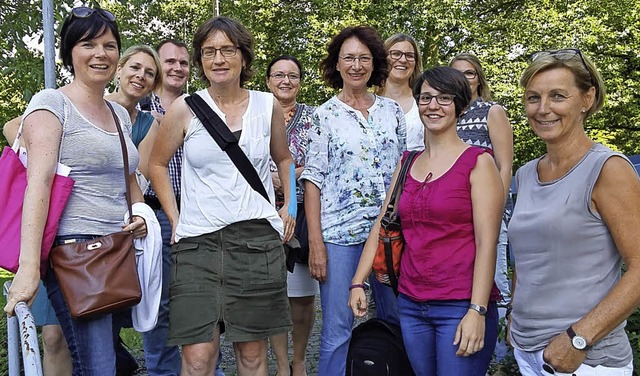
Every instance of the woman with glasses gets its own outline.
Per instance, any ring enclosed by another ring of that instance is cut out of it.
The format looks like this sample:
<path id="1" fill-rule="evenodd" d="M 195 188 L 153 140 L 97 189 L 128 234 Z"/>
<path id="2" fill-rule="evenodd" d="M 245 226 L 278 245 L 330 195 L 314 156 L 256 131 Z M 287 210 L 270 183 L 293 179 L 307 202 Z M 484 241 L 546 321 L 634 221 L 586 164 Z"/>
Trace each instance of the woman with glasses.
<path id="1" fill-rule="evenodd" d="M 122 222 L 128 206 L 125 198 L 126 184 L 130 187 L 133 202 L 142 202 L 142 196 L 135 177 L 134 171 L 138 164 L 138 154 L 130 138 L 125 136 L 130 168 L 128 180 L 124 179 L 121 144 L 114 116 L 103 96 L 106 86 L 113 78 L 116 71 L 120 48 L 120 39 L 114 15 L 106 10 L 81 7 L 73 9 L 62 25 L 60 51 L 62 62 L 73 75 L 71 83 L 57 90 L 45 89 L 33 97 L 23 116 L 23 138 L 28 154 L 27 172 L 29 183 L 25 194 L 21 228 L 28 228 L 30 236 L 22 236 L 20 266 L 11 287 L 5 312 L 12 314 L 15 304 L 21 300 L 31 303 L 37 289 L 40 276 L 40 249 L 50 194 L 51 185 L 58 161 L 70 167 L 70 176 L 76 182 L 61 218 L 55 244 L 86 240 L 118 231 L 133 231 L 135 238 L 146 236 L 145 222 L 138 216 L 129 225 Z M 116 373 L 116 359 L 112 335 L 113 319 L 111 313 L 81 320 L 72 319 L 54 269 L 49 266 L 43 281 L 67 342 L 72 357 L 73 375 L 112 375 Z M 127 110 L 113 102 L 113 108 L 124 133 L 131 135 L 131 123 Z"/>
<path id="2" fill-rule="evenodd" d="M 150 166 L 152 184 L 172 226 L 175 242 L 171 250 L 170 315 L 169 344 L 182 346 L 182 373 L 188 375 L 212 375 L 219 352 L 221 331 L 224 327 L 226 340 L 233 343 L 239 375 L 268 375 L 266 339 L 273 335 L 287 332 L 291 325 L 287 295 L 285 259 L 282 242 L 292 238 L 295 226 L 295 213 L 289 213 L 289 189 L 284 189 L 284 207 L 276 212 L 274 190 L 269 165 L 271 158 L 278 167 L 280 181 L 285 188 L 290 186 L 289 170 L 293 162 L 287 144 L 282 108 L 272 94 L 248 90 L 243 87 L 253 74 L 253 38 L 247 29 L 237 21 L 226 17 L 215 17 L 200 25 L 193 39 L 193 61 L 207 87 L 193 94 L 199 96 L 221 120 L 218 126 L 235 139 L 257 174 L 269 200 L 251 186 L 229 156 L 215 141 L 183 97 L 177 99 L 164 117 L 152 151 Z M 169 159 L 183 145 L 182 188 L 179 212 L 168 173 Z"/>
<path id="3" fill-rule="evenodd" d="M 424 129 L 418 111 L 418 107 L 412 93 L 412 88 L 423 69 L 422 64 L 422 60 L 417 43 L 414 38 L 406 34 L 398 33 L 389 37 L 384 43 L 389 69 L 389 75 L 377 92 L 377 94 L 395 100 L 400 105 L 403 110 L 407 133 L 407 150 L 419 150 L 424 149 Z"/>
<path id="4" fill-rule="evenodd" d="M 310 254 L 309 263 L 311 275 L 320 282 L 321 302 L 323 316 L 318 375 L 345 375 L 347 353 L 353 321 L 353 316 L 348 308 L 349 286 L 370 229 L 381 208 L 394 168 L 406 146 L 406 131 L 403 111 L 395 101 L 375 95 L 368 90 L 372 85 L 380 86 L 389 73 L 383 44 L 376 30 L 368 26 L 346 27 L 327 46 L 328 55 L 321 63 L 322 74 L 327 84 L 338 91 L 336 95 L 317 108 L 312 118 L 305 168 L 300 179 L 305 181 L 305 208 L 308 225 Z M 389 287 L 375 284 L 374 289 L 378 317 L 397 323 L 397 312 L 393 290 Z"/>
<path id="5" fill-rule="evenodd" d="M 306 376 L 306 358 L 307 346 L 315 318 L 315 295 L 319 293 L 318 282 L 310 276 L 308 264 L 296 263 L 292 272 L 287 273 L 287 293 L 289 300 L 293 325 L 292 333 L 293 351 L 293 358 L 290 366 L 288 362 L 288 337 L 287 332 L 270 337 L 270 342 L 277 361 L 278 376 L 285 376 L 290 374 L 294 376 Z M 295 163 L 295 171 L 296 179 L 301 175 L 304 167 L 308 136 L 308 132 L 315 107 L 295 101 L 300 88 L 303 75 L 301 63 L 294 57 L 285 55 L 274 58 L 267 67 L 267 86 L 274 95 L 282 107 L 285 115 L 285 125 L 289 150 Z M 296 186 L 297 206 L 298 204 L 296 231 L 295 235 L 308 254 L 308 243 L 303 203 L 304 187 L 299 182 Z M 276 202 L 282 206 L 284 199 L 283 188 L 280 182 L 277 172 L 271 172 L 276 192 Z"/>
<path id="6" fill-rule="evenodd" d="M 398 285 L 398 307 L 404 344 L 414 371 L 418 376 L 441 375 L 485 375 L 495 346 L 498 320 L 496 302 L 499 294 L 493 282 L 496 242 L 503 202 L 500 177 L 492 157 L 485 149 L 464 143 L 458 136 L 456 130 L 457 119 L 470 102 L 471 92 L 468 83 L 463 74 L 449 67 L 438 67 L 426 71 L 419 77 L 414 90 L 425 132 L 425 150 L 420 152 L 409 168 L 398 206 L 405 243 Z M 373 226 L 352 282 L 354 286 L 362 284 L 370 273 L 377 248 L 381 214 Z M 360 288 L 353 288 L 349 303 L 354 315 L 361 317 L 366 314 L 366 296 Z M 398 178 L 400 167 L 398 163 L 392 182 L 392 187 Z"/>
<path id="7" fill-rule="evenodd" d="M 513 205 L 509 193 L 512 173 L 513 151 L 513 132 L 504 108 L 496 102 L 491 101 L 491 91 L 483 69 L 479 60 L 474 54 L 464 53 L 454 57 L 449 66 L 463 73 L 469 83 L 472 93 L 471 103 L 460 116 L 457 127 L 459 137 L 466 143 L 491 149 L 502 180 L 505 198 L 505 206 L 498 243 L 495 281 L 502 298 L 499 304 L 499 312 L 501 318 L 505 316 L 510 300 L 511 283 L 508 278 L 508 258 L 507 251 L 508 241 L 507 228 Z M 508 349 L 504 341 L 499 341 L 496 348 L 496 361 L 500 361 L 507 353 Z"/>
<path id="8" fill-rule="evenodd" d="M 633 371 L 632 352 L 625 330 L 625 319 L 640 305 L 640 247 L 640 182 L 636 172 L 626 157 L 590 139 L 585 130 L 585 121 L 602 107 L 605 100 L 605 89 L 602 77 L 589 58 L 576 48 L 537 52 L 519 80 L 524 89 L 524 103 L 529 125 L 537 136 L 546 144 L 547 153 L 521 167 L 515 175 L 518 196 L 509 228 L 509 237 L 515 257 L 515 286 L 512 298 L 513 310 L 510 316 L 510 339 L 521 373 L 525 375 L 574 374 L 579 375 L 631 375 Z M 624 261 L 627 270 L 621 279 L 621 265 Z"/>

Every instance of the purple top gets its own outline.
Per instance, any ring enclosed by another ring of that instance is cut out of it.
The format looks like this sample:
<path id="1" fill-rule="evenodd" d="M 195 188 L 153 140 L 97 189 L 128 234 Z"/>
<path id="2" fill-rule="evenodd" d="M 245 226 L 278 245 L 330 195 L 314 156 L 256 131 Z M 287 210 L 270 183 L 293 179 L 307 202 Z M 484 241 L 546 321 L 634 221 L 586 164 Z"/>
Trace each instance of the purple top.
<path id="1" fill-rule="evenodd" d="M 406 246 L 402 258 L 399 286 L 399 291 L 416 301 L 440 300 L 463 300 L 471 298 L 476 247 L 475 243 L 471 194 L 470 173 L 475 166 L 478 156 L 488 151 L 480 147 L 470 146 L 458 158 L 451 168 L 438 178 L 424 183 L 414 179 L 409 170 L 399 204 L 399 209 Z M 497 300 L 500 296 L 494 284 L 491 295 L 491 300 Z M 403 159 L 408 155 L 405 151 Z"/>

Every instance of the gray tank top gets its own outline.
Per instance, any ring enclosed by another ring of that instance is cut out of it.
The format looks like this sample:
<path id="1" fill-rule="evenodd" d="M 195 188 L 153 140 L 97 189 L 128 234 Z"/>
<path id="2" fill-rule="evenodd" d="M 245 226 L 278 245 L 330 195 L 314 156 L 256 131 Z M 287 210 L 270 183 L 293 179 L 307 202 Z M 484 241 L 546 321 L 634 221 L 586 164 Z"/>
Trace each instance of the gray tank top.
<path id="1" fill-rule="evenodd" d="M 592 210 L 590 205 L 593 188 L 606 160 L 614 156 L 625 157 L 600 144 L 595 144 L 577 164 L 564 176 L 556 180 L 542 183 L 538 180 L 537 167 L 539 159 L 531 161 L 517 171 L 515 179 L 518 193 L 513 215 L 508 229 L 509 237 L 516 263 L 516 284 L 511 321 L 511 338 L 516 347 L 526 351 L 535 351 L 545 348 L 552 338 L 579 320 L 595 307 L 621 278 L 621 257 L 615 245 L 609 230 L 598 213 Z M 624 329 L 625 321 L 595 345 L 588 353 L 585 363 L 592 366 L 623 367 L 632 360 L 631 348 Z"/>
<path id="2" fill-rule="evenodd" d="M 79 113 L 70 100 L 58 90 L 46 89 L 36 94 L 30 102 L 24 114 L 25 117 L 36 110 L 46 110 L 54 114 L 63 125 L 63 137 L 61 147 L 60 162 L 72 168 L 70 175 L 75 184 L 60 221 L 58 235 L 75 235 L 80 234 L 101 235 L 119 231 L 124 223 L 124 215 L 127 210 L 125 195 L 126 186 L 123 171 L 123 158 L 118 133 L 107 132 L 95 126 Z M 115 111 L 123 130 L 129 158 L 129 174 L 133 173 L 139 162 L 138 153 L 131 139 L 131 122 L 127 111 L 121 106 L 112 102 Z"/>

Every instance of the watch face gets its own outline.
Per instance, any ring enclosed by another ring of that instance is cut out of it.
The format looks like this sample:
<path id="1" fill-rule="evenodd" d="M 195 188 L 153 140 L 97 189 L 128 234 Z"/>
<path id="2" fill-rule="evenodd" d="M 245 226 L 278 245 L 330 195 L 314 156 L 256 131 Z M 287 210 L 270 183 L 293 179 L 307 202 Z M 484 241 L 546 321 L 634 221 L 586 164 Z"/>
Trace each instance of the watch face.
<path id="1" fill-rule="evenodd" d="M 485 315 L 487 311 L 487 309 L 485 307 L 481 306 L 479 308 L 479 312 L 481 315 Z"/>
<path id="2" fill-rule="evenodd" d="M 579 350 L 582 350 L 586 348 L 587 344 L 586 345 L 586 341 L 583 337 L 575 335 L 572 339 L 572 343 L 575 348 Z"/>

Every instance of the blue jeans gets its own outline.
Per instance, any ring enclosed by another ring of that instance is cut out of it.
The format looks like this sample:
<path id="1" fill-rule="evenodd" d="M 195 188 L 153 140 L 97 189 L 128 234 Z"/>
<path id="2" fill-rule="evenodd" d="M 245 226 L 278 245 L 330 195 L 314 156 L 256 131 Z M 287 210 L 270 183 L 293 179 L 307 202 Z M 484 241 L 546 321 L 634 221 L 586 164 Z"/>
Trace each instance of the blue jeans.
<path id="1" fill-rule="evenodd" d="M 164 211 L 162 210 L 154 210 L 155 214 L 161 228 L 161 233 L 163 242 L 162 255 L 162 260 L 163 264 L 162 271 L 162 291 L 157 324 L 152 330 L 142 333 L 144 351 L 145 355 L 147 371 L 150 376 L 171 376 L 180 374 L 182 361 L 181 354 L 177 346 L 166 346 L 169 328 L 169 291 L 171 262 L 170 251 L 170 243 L 172 230 L 171 225 Z M 215 376 L 225 376 L 220 367 L 222 357 L 220 351 Z"/>
<path id="2" fill-rule="evenodd" d="M 114 375 L 116 371 L 116 359 L 113 340 L 113 319 L 111 314 L 102 315 L 91 319 L 75 320 L 71 316 L 54 271 L 49 264 L 46 276 L 43 280 L 50 300 L 61 326 L 71 354 L 74 376 L 105 375 Z M 79 241 L 90 240 L 92 236 L 85 237 L 73 236 Z"/>
<path id="3" fill-rule="evenodd" d="M 169 327 L 169 289 L 171 260 L 170 255 L 170 244 L 172 229 L 169 221 L 163 210 L 155 210 L 155 214 L 160 225 L 163 244 L 162 251 L 162 291 L 157 323 L 152 330 L 142 333 L 143 344 L 147 368 L 149 375 L 153 376 L 158 375 L 177 376 L 180 374 L 182 361 L 180 352 L 177 346 L 166 346 Z"/>
<path id="4" fill-rule="evenodd" d="M 398 303 L 403 339 L 410 362 L 417 376 L 455 376 L 459 375 L 474 376 L 485 376 L 494 350 L 497 337 L 497 327 L 498 321 L 497 306 L 493 301 L 489 304 L 485 318 L 485 329 L 484 348 L 478 352 L 468 357 L 456 356 L 457 347 L 453 343 L 457 327 L 463 317 L 468 313 L 469 300 L 416 302 L 401 293 L 398 298 Z"/>
<path id="5" fill-rule="evenodd" d="M 327 251 L 327 278 L 325 282 L 320 284 L 322 315 L 321 341 L 319 354 L 318 375 L 323 376 L 344 375 L 346 371 L 346 362 L 349 343 L 354 319 L 352 310 L 348 307 L 349 295 L 349 287 L 356 270 L 365 243 L 348 246 L 343 246 L 329 243 L 325 243 Z M 376 302 L 376 307 L 381 307 L 384 317 L 389 317 L 395 306 L 395 296 L 392 289 L 385 286 L 380 286 Z M 391 311 L 383 309 L 393 307 Z"/>
<path id="6" fill-rule="evenodd" d="M 376 317 L 399 326 L 400 326 L 400 323 L 397 303 L 397 299 L 391 287 L 381 283 L 376 279 L 374 274 L 372 273 L 369 279 L 371 287 L 373 299 L 375 299 Z"/>
<path id="7" fill-rule="evenodd" d="M 501 225 L 497 246 L 497 253 L 495 277 L 495 281 L 496 285 L 499 290 L 503 300 L 498 303 L 498 307 L 499 319 L 503 318 L 506 313 L 506 308 L 510 302 L 510 294 L 511 282 L 508 277 L 508 266 L 509 264 L 507 252 L 508 248 L 508 242 L 507 225 L 503 218 Z M 495 354 L 496 362 L 499 362 L 508 354 L 512 353 L 510 349 L 506 344 L 504 340 L 499 340 L 496 344 Z"/>

